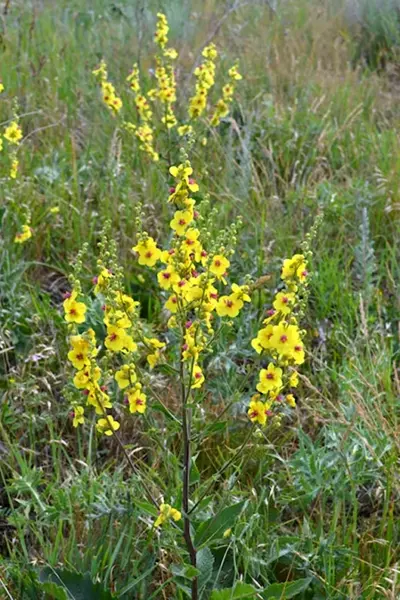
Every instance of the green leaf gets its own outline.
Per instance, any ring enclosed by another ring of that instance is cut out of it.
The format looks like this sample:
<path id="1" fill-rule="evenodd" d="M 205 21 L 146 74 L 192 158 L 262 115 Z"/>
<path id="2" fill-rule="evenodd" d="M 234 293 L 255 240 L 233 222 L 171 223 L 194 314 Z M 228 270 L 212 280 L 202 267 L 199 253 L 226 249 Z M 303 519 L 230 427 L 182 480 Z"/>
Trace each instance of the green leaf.
<path id="1" fill-rule="evenodd" d="M 191 461 L 190 476 L 190 485 L 192 485 L 199 482 L 200 480 L 200 473 L 195 462 L 195 458 L 193 457 Z"/>
<path id="2" fill-rule="evenodd" d="M 197 567 L 200 572 L 199 579 L 199 589 L 201 590 L 205 587 L 212 577 L 214 561 L 214 557 L 211 551 L 208 547 L 206 547 L 197 552 Z"/>
<path id="3" fill-rule="evenodd" d="M 153 517 L 157 517 L 158 516 L 158 512 L 155 506 L 147 502 L 134 499 L 133 498 L 133 502 L 137 508 L 138 508 L 143 512 Z"/>
<path id="4" fill-rule="evenodd" d="M 261 595 L 264 600 L 287 600 L 293 598 L 297 595 L 306 590 L 310 585 L 312 579 L 311 577 L 305 578 L 294 581 L 281 583 L 275 583 L 269 586 Z"/>
<path id="5" fill-rule="evenodd" d="M 252 585 L 240 582 L 235 584 L 234 588 L 227 588 L 217 591 L 212 592 L 210 600 L 238 600 L 250 598 L 255 598 L 258 592 Z"/>
<path id="6" fill-rule="evenodd" d="M 223 535 L 224 531 L 232 526 L 239 516 L 247 502 L 239 502 L 224 509 L 211 518 L 202 523 L 198 528 L 195 536 L 194 545 L 198 548 L 210 541 L 217 539 Z"/>
<path id="7" fill-rule="evenodd" d="M 184 578 L 191 579 L 196 576 L 200 576 L 200 570 L 191 565 L 184 564 L 182 565 L 173 565 L 171 566 L 171 570 L 174 575 L 178 577 L 182 577 Z"/>
<path id="8" fill-rule="evenodd" d="M 70 600 L 65 589 L 56 584 L 52 582 L 49 582 L 40 584 L 40 590 L 46 594 L 45 598 L 51 598 L 51 600 Z"/>
<path id="9" fill-rule="evenodd" d="M 68 600 L 114 600 L 118 598 L 109 591 L 104 589 L 102 585 L 98 583 L 94 583 L 91 579 L 89 573 L 85 574 L 59 569 L 55 569 L 48 567 L 40 571 L 40 581 L 45 585 L 52 584 L 56 584 L 56 589 L 60 588 L 65 592 L 65 596 L 55 596 L 55 600 L 63 600 L 68 597 Z"/>

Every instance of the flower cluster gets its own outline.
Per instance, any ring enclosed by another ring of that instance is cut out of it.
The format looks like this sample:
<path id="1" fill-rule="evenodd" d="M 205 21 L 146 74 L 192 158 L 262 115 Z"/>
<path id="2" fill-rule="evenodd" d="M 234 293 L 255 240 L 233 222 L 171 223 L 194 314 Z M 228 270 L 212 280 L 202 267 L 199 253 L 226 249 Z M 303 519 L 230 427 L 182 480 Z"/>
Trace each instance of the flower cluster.
<path id="1" fill-rule="evenodd" d="M 193 133 L 195 125 L 198 129 L 198 138 L 203 144 L 207 143 L 204 126 L 216 127 L 229 112 L 235 89 L 235 83 L 242 78 L 236 64 L 229 69 L 229 83 L 223 86 L 222 96 L 217 102 L 213 114 L 201 124 L 200 118 L 207 109 L 208 98 L 210 90 L 214 85 L 216 76 L 216 59 L 218 55 L 215 45 L 211 43 L 202 52 L 203 62 L 193 70 L 196 81 L 194 94 L 190 99 L 186 112 L 189 117 L 180 119 L 176 108 L 177 98 L 177 86 L 175 64 L 178 54 L 176 49 L 168 46 L 168 38 L 169 28 L 166 16 L 162 13 L 157 13 L 157 21 L 154 39 L 157 49 L 155 59 L 154 79 L 149 89 L 143 90 L 141 85 L 139 68 L 136 63 L 127 77 L 127 81 L 133 94 L 133 100 L 136 111 L 136 120 L 122 120 L 122 129 L 133 135 L 137 139 L 140 149 L 156 163 L 164 153 L 164 146 L 168 145 L 168 153 L 175 140 L 171 135 L 171 130 L 175 130 L 180 137 Z M 103 100 L 115 115 L 122 109 L 122 101 L 115 92 L 115 88 L 108 80 L 106 63 L 101 61 L 100 66 L 93 71 L 101 86 Z M 164 131 L 164 136 L 159 135 L 160 131 Z"/>
<path id="2" fill-rule="evenodd" d="M 250 302 L 249 284 L 233 284 L 227 294 L 220 294 L 220 288 L 227 285 L 226 279 L 235 240 L 236 225 L 221 233 L 216 241 L 210 242 L 209 221 L 202 215 L 208 205 L 196 207 L 195 195 L 199 190 L 190 162 L 186 159 L 180 164 L 169 169 L 175 184 L 169 191 L 169 202 L 175 208 L 170 223 L 173 236 L 169 248 L 161 249 L 153 238 L 145 232 L 141 232 L 134 248 L 139 264 L 157 270 L 157 280 L 165 301 L 164 306 L 169 315 L 168 326 L 178 342 L 180 353 L 177 371 L 181 370 L 188 396 L 202 387 L 205 380 L 202 365 L 209 343 L 214 334 L 213 322 L 216 316 L 232 318 L 237 317 L 246 302 Z M 104 334 L 98 341 L 92 328 L 80 332 L 87 318 L 87 304 L 80 299 L 81 291 L 79 279 L 73 281 L 73 289 L 64 302 L 64 316 L 71 330 L 69 359 L 75 369 L 74 386 L 84 394 L 87 405 L 93 406 L 98 417 L 97 431 L 111 436 L 119 427 L 119 423 L 110 412 L 116 409 L 111 399 L 112 394 L 108 392 L 112 385 L 123 392 L 124 402 L 132 413 L 144 414 L 147 407 L 147 395 L 144 390 L 149 378 L 143 371 L 143 361 L 151 370 L 164 361 L 166 342 L 147 334 L 139 316 L 139 303 L 123 291 L 122 276 L 108 250 L 109 245 L 106 239 L 102 246 L 103 258 L 99 259 L 99 271 L 93 282 L 93 294 L 100 300 L 103 314 Z M 83 401 L 73 399 L 73 424 L 77 426 L 85 422 Z"/>
<path id="3" fill-rule="evenodd" d="M 105 259 L 112 265 L 113 269 L 106 266 L 103 258 L 98 261 L 98 275 L 93 278 L 93 294 L 100 301 L 102 308 L 104 333 L 98 341 L 92 327 L 80 332 L 87 320 L 87 304 L 79 299 L 82 294 L 79 280 L 75 278 L 73 289 L 67 296 L 63 303 L 65 320 L 69 325 L 71 332 L 69 340 L 71 347 L 68 357 L 76 372 L 73 379 L 74 387 L 82 393 L 86 400 L 86 405 L 94 407 L 99 418 L 96 425 L 98 432 L 109 436 L 119 429 L 120 424 L 110 412 L 116 408 L 112 399 L 119 396 L 117 389 L 123 396 L 123 405 L 129 408 L 130 413 L 144 414 L 147 406 L 147 398 L 141 378 L 141 364 L 145 359 L 150 369 L 154 368 L 161 359 L 165 343 L 154 337 L 147 337 L 139 317 L 139 303 L 123 291 L 122 276 L 115 263 L 115 251 L 113 256 L 107 250 L 109 243 L 106 236 L 100 244 Z M 85 410 L 81 400 L 73 400 L 73 426 L 84 424 Z"/>
<path id="4" fill-rule="evenodd" d="M 188 400 L 195 391 L 202 389 L 205 382 L 204 360 L 215 334 L 215 319 L 235 319 L 250 300 L 251 286 L 249 279 L 241 284 L 227 282 L 237 229 L 235 224 L 221 233 L 214 241 L 209 232 L 213 214 L 209 214 L 208 202 L 197 203 L 198 185 L 189 159 L 183 154 L 181 163 L 168 169 L 174 183 L 169 190 L 168 202 L 175 208 L 170 221 L 172 236 L 169 247 L 161 248 L 154 238 L 140 229 L 142 220 L 138 216 L 137 225 L 139 230 L 137 242 L 133 249 L 140 265 L 157 271 L 156 277 L 168 317 L 169 339 L 174 340 L 180 350 L 175 372 L 179 373 Z M 103 257 L 98 261 L 99 271 L 93 282 L 93 292 L 102 305 L 104 332 L 102 340 L 98 343 L 92 328 L 80 334 L 77 328 L 86 322 L 87 304 L 79 300 L 80 282 L 76 282 L 64 305 L 65 318 L 71 329 L 69 360 L 77 371 L 73 379 L 76 389 L 83 390 L 87 405 L 93 405 L 99 418 L 97 430 L 111 436 L 120 426 L 110 412 L 114 407 L 108 390 L 112 385 L 123 393 L 124 403 L 131 413 L 145 414 L 149 394 L 148 377 L 143 370 L 143 362 L 152 370 L 165 361 L 166 343 L 148 334 L 139 317 L 139 303 L 123 291 L 122 272 L 106 248 L 109 243 L 105 240 L 102 247 Z M 305 292 L 308 280 L 307 261 L 304 254 L 297 254 L 284 261 L 281 276 L 285 287 L 275 295 L 272 306 L 252 345 L 266 365 L 259 372 L 256 394 L 251 399 L 248 415 L 251 421 L 264 426 L 268 418 L 284 401 L 291 406 L 296 405 L 292 390 L 298 385 L 297 367 L 305 361 L 303 342 L 304 332 L 300 330 L 298 322 L 298 307 Z M 74 408 L 74 426 L 84 422 L 84 409 L 80 401 Z M 106 368 L 101 368 L 98 357 L 102 355 Z"/>
<path id="5" fill-rule="evenodd" d="M 14 242 L 20 244 L 24 243 L 32 237 L 32 229 L 28 223 L 24 223 L 26 224 L 22 225 L 21 231 L 17 232 L 14 238 Z"/>
<path id="6" fill-rule="evenodd" d="M 209 91 L 215 83 L 215 74 L 216 68 L 215 61 L 218 55 L 215 45 L 212 43 L 203 50 L 202 54 L 205 59 L 202 64 L 195 68 L 194 74 L 197 80 L 196 82 L 195 93 L 190 100 L 188 112 L 191 119 L 195 119 L 201 116 L 207 105 L 207 99 Z"/>
<path id="7" fill-rule="evenodd" d="M 193 177 L 193 170 L 190 163 L 186 158 L 180 165 L 170 167 L 169 173 L 174 179 L 174 184 L 170 189 L 168 200 L 176 208 L 169 224 L 173 234 L 169 248 L 161 249 L 153 238 L 146 233 L 141 233 L 136 245 L 133 249 L 137 254 L 139 264 L 155 269 L 160 264 L 157 275 L 157 281 L 165 297 L 164 307 L 169 314 L 168 326 L 173 332 L 180 345 L 180 364 L 187 390 L 195 390 L 201 388 L 205 380 L 202 366 L 203 356 L 214 333 L 213 323 L 216 316 L 233 318 L 237 317 L 246 302 L 250 302 L 249 285 L 232 284 L 229 294 L 221 294 L 220 288 L 227 285 L 226 279 L 235 237 L 235 226 L 228 231 L 221 234 L 221 238 L 212 243 L 208 232 L 209 223 L 203 214 L 203 207 L 196 205 L 196 201 L 192 196 L 199 191 L 199 185 Z"/>
<path id="8" fill-rule="evenodd" d="M 232 102 L 235 90 L 235 82 L 242 79 L 242 77 L 238 70 L 238 66 L 236 64 L 228 70 L 229 79 L 230 81 L 223 86 L 222 92 L 222 96 L 217 102 L 215 110 L 210 121 L 210 125 L 214 127 L 218 126 L 221 120 L 229 114 L 229 109 Z"/>
<path id="9" fill-rule="evenodd" d="M 295 254 L 293 257 L 284 261 L 281 276 L 286 288 L 276 294 L 271 308 L 268 312 L 268 316 L 263 322 L 263 327 L 259 330 L 256 338 L 252 340 L 252 345 L 262 359 L 266 358 L 266 366 L 260 370 L 257 388 L 258 393 L 252 397 L 248 413 L 250 420 L 264 426 L 268 417 L 274 414 L 274 409 L 278 409 L 280 404 L 285 401 L 291 407 L 295 407 L 295 400 L 292 390 L 297 387 L 299 379 L 296 367 L 302 364 L 305 359 L 303 339 L 305 332 L 300 329 L 295 312 L 307 284 L 308 274 L 306 257 L 302 254 Z M 289 388 L 290 392 L 286 393 Z"/>
<path id="10" fill-rule="evenodd" d="M 3 138 L 8 143 L 8 154 L 11 164 L 9 174 L 10 179 L 16 179 L 18 173 L 19 163 L 17 156 L 17 150 L 23 135 L 19 120 L 17 113 L 17 107 L 15 105 L 13 119 L 9 124 L 5 126 L 3 137 L 0 134 L 0 153 L 3 149 Z M 4 86 L 0 81 L 0 95 L 4 90 Z"/>
<path id="11" fill-rule="evenodd" d="M 102 95 L 103 100 L 105 104 L 112 112 L 117 113 L 121 110 L 122 106 L 122 102 L 121 98 L 117 94 L 114 85 L 108 81 L 107 64 L 102 60 L 98 68 L 92 71 L 93 75 L 97 78 L 101 87 Z"/>
<path id="12" fill-rule="evenodd" d="M 155 527 L 158 527 L 164 523 L 172 519 L 174 522 L 181 520 L 182 517 L 181 512 L 167 504 L 162 503 L 159 508 L 159 514 L 154 524 Z"/>
<path id="13" fill-rule="evenodd" d="M 157 12 L 157 23 L 156 30 L 154 38 L 157 45 L 162 49 L 164 49 L 168 42 L 168 35 L 169 29 L 168 22 L 166 17 L 163 13 Z"/>
<path id="14" fill-rule="evenodd" d="M 134 96 L 134 100 L 138 116 L 138 124 L 136 125 L 129 121 L 124 123 L 125 129 L 135 135 L 139 142 L 139 148 L 151 157 L 154 162 L 159 161 L 159 155 L 154 149 L 154 133 L 151 124 L 153 113 L 148 100 L 141 90 L 139 76 L 139 70 L 136 63 L 127 78 L 129 84 Z"/>

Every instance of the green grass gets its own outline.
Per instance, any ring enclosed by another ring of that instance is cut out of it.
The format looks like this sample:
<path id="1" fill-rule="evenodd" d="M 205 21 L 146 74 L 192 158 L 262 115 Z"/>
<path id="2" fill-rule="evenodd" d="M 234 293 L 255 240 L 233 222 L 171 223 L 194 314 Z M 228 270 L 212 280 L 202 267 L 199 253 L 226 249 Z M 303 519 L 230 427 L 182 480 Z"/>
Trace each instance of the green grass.
<path id="1" fill-rule="evenodd" d="M 201 47 L 222 20 L 214 39 L 221 51 L 223 69 L 239 57 L 243 76 L 234 107 L 235 126 L 224 124 L 206 149 L 206 169 L 200 156 L 193 162 L 216 210 L 213 235 L 239 215 L 244 220 L 232 273 L 273 276 L 260 300 L 268 304 L 276 288 L 281 261 L 297 249 L 321 208 L 325 214 L 313 247 L 310 305 L 305 319 L 309 352 L 302 379 L 298 407 L 279 428 L 251 438 L 249 449 L 231 464 L 202 509 L 201 517 L 211 517 L 218 505 L 249 500 L 231 534 L 201 556 L 211 587 L 229 587 L 242 580 L 258 588 L 304 578 L 309 583 L 294 597 L 306 600 L 397 598 L 400 593 L 397 571 L 400 528 L 398 466 L 400 456 L 399 411 L 399 244 L 400 114 L 394 70 L 395 43 L 375 35 L 359 37 L 346 24 L 340 3 L 286 2 L 274 12 L 266 3 L 248 2 L 224 18 L 225 2 L 188 0 L 159 2 L 89 0 L 28 2 L 14 0 L 0 23 L 0 76 L 8 92 L 0 98 L 0 124 L 9 119 L 13 98 L 17 96 L 26 137 L 20 151 L 22 181 L 13 188 L 5 180 L 0 187 L 0 536 L 0 598 L 56 599 L 52 591 L 39 591 L 37 579 L 44 568 L 77 570 L 127 599 L 186 598 L 179 569 L 182 562 L 173 529 L 159 537 L 148 528 L 153 518 L 143 510 L 143 480 L 167 498 L 179 500 L 180 464 L 171 449 L 179 447 L 180 433 L 171 427 L 165 450 L 159 448 L 160 415 L 150 415 L 142 427 L 130 418 L 122 427 L 123 439 L 140 463 L 140 477 L 129 473 L 117 443 L 97 438 L 93 422 L 76 432 L 69 421 L 66 330 L 61 313 L 62 294 L 68 287 L 68 274 L 84 242 L 88 244 L 83 273 L 89 281 L 96 265 L 97 244 L 105 220 L 110 219 L 129 290 L 140 299 L 154 327 L 163 327 L 152 280 L 143 290 L 130 249 L 135 239 L 135 204 L 143 202 L 147 229 L 161 237 L 169 221 L 165 198 L 165 174 L 144 159 L 127 139 L 119 149 L 115 122 L 101 104 L 91 70 L 103 56 L 108 62 L 111 80 L 120 85 L 138 56 L 144 69 L 151 67 L 152 35 L 157 9 L 164 9 L 171 23 L 171 40 L 182 53 L 178 69 L 190 71 Z M 230 400 L 237 420 L 205 443 L 196 465 L 207 476 L 217 471 L 241 444 L 249 428 L 244 416 L 250 391 L 237 393 L 258 314 L 254 303 L 249 318 L 240 318 L 236 335 L 226 333 L 210 362 L 210 412 L 217 412 Z M 33 239 L 21 247 L 11 242 L 27 211 L 32 215 Z M 156 376 L 153 383 L 162 395 L 164 378 Z M 165 402 L 174 410 L 174 394 L 166 391 Z M 197 421 L 194 430 L 201 435 L 204 423 Z M 48 213 L 51 206 L 60 206 L 59 215 Z M 392 43 L 382 63 L 380 51 Z M 192 89 L 182 81 L 184 98 Z"/>

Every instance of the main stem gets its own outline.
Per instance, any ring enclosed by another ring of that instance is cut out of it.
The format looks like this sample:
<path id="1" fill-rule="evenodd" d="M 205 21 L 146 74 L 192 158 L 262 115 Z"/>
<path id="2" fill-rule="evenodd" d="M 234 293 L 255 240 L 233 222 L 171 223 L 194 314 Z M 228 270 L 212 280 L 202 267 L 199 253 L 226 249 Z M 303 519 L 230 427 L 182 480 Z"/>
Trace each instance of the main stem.
<path id="1" fill-rule="evenodd" d="M 181 367 L 180 371 L 182 399 L 182 417 L 183 439 L 183 501 L 184 537 L 192 566 L 196 567 L 197 563 L 196 556 L 196 552 L 191 535 L 190 529 L 189 508 L 189 498 L 191 455 L 190 442 L 191 444 L 191 409 L 187 408 L 187 398 L 184 381 L 184 373 L 182 357 L 181 358 Z M 196 576 L 192 579 L 191 596 L 192 600 L 198 600 L 198 579 Z"/>

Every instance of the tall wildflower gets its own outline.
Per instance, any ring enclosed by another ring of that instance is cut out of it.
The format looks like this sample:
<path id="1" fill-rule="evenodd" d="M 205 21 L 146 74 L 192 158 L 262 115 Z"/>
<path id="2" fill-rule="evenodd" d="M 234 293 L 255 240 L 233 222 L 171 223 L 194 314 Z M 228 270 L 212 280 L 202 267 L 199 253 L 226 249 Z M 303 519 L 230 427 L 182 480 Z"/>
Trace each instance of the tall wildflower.
<path id="1" fill-rule="evenodd" d="M 180 427 L 182 444 L 179 455 L 182 466 L 182 481 L 174 498 L 159 497 L 155 502 L 158 510 L 152 526 L 181 528 L 175 524 L 182 519 L 185 545 L 191 565 L 197 568 L 197 551 L 193 538 L 194 521 L 192 517 L 205 496 L 204 488 L 191 481 L 191 468 L 202 438 L 193 434 L 192 424 L 206 405 L 204 401 L 211 396 L 209 357 L 217 340 L 227 341 L 221 335 L 246 309 L 251 302 L 252 293 L 263 280 L 254 283 L 248 275 L 234 282 L 230 275 L 235 266 L 234 255 L 240 219 L 216 234 L 214 226 L 218 208 L 212 208 L 199 171 L 191 161 L 189 153 L 210 127 L 216 127 L 229 114 L 237 83 L 242 79 L 236 62 L 228 71 L 228 78 L 212 111 L 211 92 L 216 80 L 217 48 L 211 43 L 202 51 L 203 61 L 195 70 L 195 90 L 181 120 L 174 64 L 179 54 L 168 45 L 169 26 L 164 13 L 158 13 L 155 40 L 157 51 L 152 89 L 145 89 L 145 80 L 136 63 L 127 78 L 135 108 L 134 122 L 121 119 L 122 127 L 139 141 L 139 149 L 154 161 L 167 161 L 164 210 L 169 210 L 169 232 L 166 245 L 143 227 L 144 217 L 141 206 L 136 206 L 136 239 L 132 248 L 139 270 L 143 270 L 156 289 L 163 308 L 159 334 L 155 336 L 152 326 L 141 318 L 140 304 L 124 288 L 124 274 L 118 262 L 116 245 L 107 233 L 102 236 L 97 270 L 89 294 L 83 295 L 78 270 L 72 280 L 72 291 L 64 303 L 65 319 L 70 330 L 70 346 L 69 359 L 74 369 L 73 383 L 75 389 L 71 393 L 73 426 L 84 425 L 87 411 L 96 414 L 96 428 L 99 434 L 114 437 L 123 448 L 119 431 L 128 412 L 136 419 L 146 423 L 161 406 L 163 414 Z M 256 368 L 255 391 L 243 412 L 249 440 L 256 425 L 265 426 L 271 416 L 279 420 L 284 407 L 296 406 L 295 392 L 299 380 L 298 369 L 305 360 L 305 333 L 301 328 L 301 319 L 307 297 L 309 248 L 309 239 L 301 252 L 284 261 L 281 275 L 283 286 L 276 294 L 252 345 L 259 356 L 245 377 L 246 386 Z M 180 401 L 179 408 L 170 409 L 154 387 L 153 378 L 157 370 L 170 376 L 170 388 Z M 85 318 L 100 304 L 102 308 L 102 326 L 95 334 Z M 95 73 L 101 84 L 109 83 L 106 68 L 103 62 Z M 197 569 L 191 580 L 192 600 L 199 598 Z"/>
<path id="2" fill-rule="evenodd" d="M 118 265 L 115 243 L 103 234 L 97 273 L 93 279 L 91 292 L 102 306 L 103 332 L 96 336 L 92 328 L 86 326 L 86 317 L 91 300 L 84 301 L 79 278 L 72 277 L 73 288 L 64 302 L 65 319 L 70 329 L 68 357 L 74 369 L 73 383 L 76 391 L 72 396 L 72 421 L 74 428 L 84 424 L 87 411 L 92 410 L 97 415 L 96 429 L 99 434 L 117 438 L 124 412 L 128 411 L 138 419 L 163 401 L 153 388 L 150 372 L 158 368 L 167 367 L 180 391 L 181 407 L 174 415 L 165 404 L 162 409 L 182 427 L 182 454 L 183 468 L 181 496 L 181 510 L 164 501 L 158 502 L 158 515 L 154 523 L 155 528 L 182 520 L 185 543 L 193 567 L 197 564 L 197 553 L 191 533 L 191 512 L 196 509 L 204 495 L 200 493 L 194 505 L 190 505 L 190 469 L 194 444 L 191 435 L 192 421 L 207 393 L 207 356 L 220 331 L 241 313 L 251 301 L 251 294 L 256 285 L 247 277 L 241 283 L 229 281 L 239 223 L 233 224 L 213 238 L 209 231 L 216 214 L 207 200 L 198 203 L 196 199 L 200 186 L 188 156 L 181 150 L 181 161 L 168 169 L 173 182 L 166 200 L 171 209 L 169 243 L 164 247 L 142 228 L 141 207 L 137 208 L 137 239 L 132 249 L 140 266 L 149 269 L 158 285 L 166 314 L 168 334 L 157 337 L 149 333 L 149 327 L 140 319 L 140 304 L 124 290 L 122 269 Z M 265 426 L 272 415 L 279 421 L 283 406 L 295 407 L 295 393 L 299 380 L 297 368 L 305 361 L 304 338 L 305 332 L 299 327 L 308 292 L 308 258 L 310 254 L 308 237 L 302 252 L 284 261 L 281 274 L 283 289 L 277 293 L 252 345 L 261 358 L 262 366 L 257 375 L 256 390 L 250 401 L 248 417 L 253 424 Z M 192 581 L 192 599 L 198 598 L 198 583 L 195 575 Z"/>
<path id="3" fill-rule="evenodd" d="M 177 93 L 179 86 L 177 80 L 175 64 L 178 58 L 178 51 L 168 45 L 169 24 L 164 13 L 158 12 L 154 41 L 156 46 L 154 76 L 151 88 L 146 90 L 141 81 L 141 74 L 137 63 L 134 64 L 126 79 L 132 94 L 136 118 L 121 119 L 121 128 L 132 135 L 138 142 L 139 149 L 155 162 L 170 155 L 176 139 L 175 130 L 179 138 L 197 132 L 197 139 L 206 145 L 207 139 L 204 134 L 209 126 L 216 127 L 229 113 L 233 99 L 236 84 L 241 78 L 237 64 L 233 65 L 228 72 L 229 81 L 222 88 L 222 97 L 218 99 L 213 110 L 209 109 L 209 96 L 216 79 L 216 61 L 218 53 L 213 42 L 202 50 L 203 62 L 194 69 L 195 90 L 188 102 L 188 106 L 182 112 Z M 102 61 L 93 72 L 100 85 L 104 102 L 115 116 L 124 112 L 122 100 L 116 92 L 114 85 L 109 83 L 106 62 Z M 124 103 L 129 104 L 128 98 Z"/>

